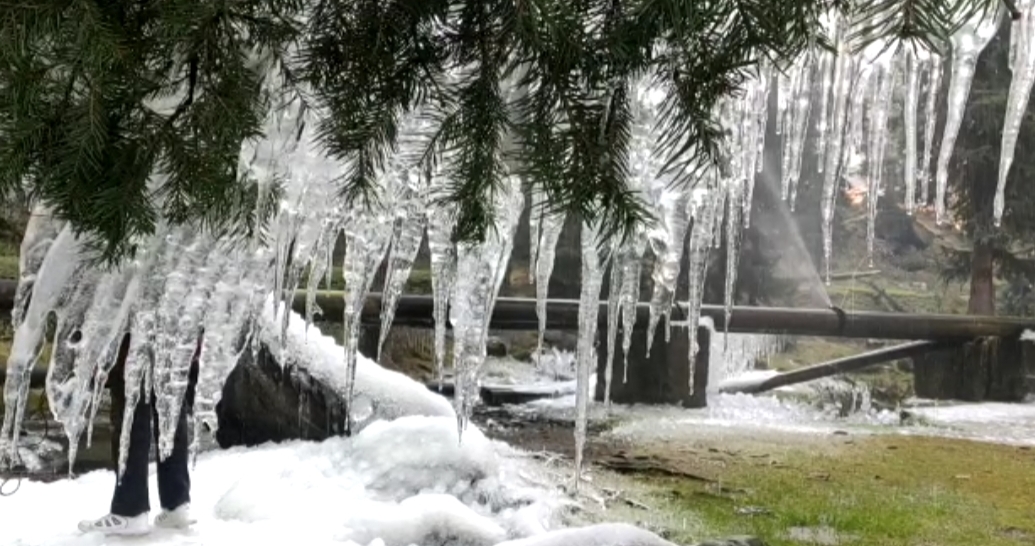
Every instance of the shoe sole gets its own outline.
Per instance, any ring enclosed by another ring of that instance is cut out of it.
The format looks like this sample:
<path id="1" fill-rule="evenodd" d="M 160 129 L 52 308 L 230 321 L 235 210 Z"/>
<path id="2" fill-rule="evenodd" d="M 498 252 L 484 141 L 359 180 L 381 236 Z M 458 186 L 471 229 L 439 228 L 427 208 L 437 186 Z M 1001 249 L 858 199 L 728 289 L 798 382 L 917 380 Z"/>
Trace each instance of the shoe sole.
<path id="1" fill-rule="evenodd" d="M 80 531 L 84 533 L 99 533 L 108 536 L 141 536 L 149 534 L 153 529 L 129 530 L 116 530 L 100 528 L 92 528 L 94 527 L 84 528 L 80 527 Z"/>

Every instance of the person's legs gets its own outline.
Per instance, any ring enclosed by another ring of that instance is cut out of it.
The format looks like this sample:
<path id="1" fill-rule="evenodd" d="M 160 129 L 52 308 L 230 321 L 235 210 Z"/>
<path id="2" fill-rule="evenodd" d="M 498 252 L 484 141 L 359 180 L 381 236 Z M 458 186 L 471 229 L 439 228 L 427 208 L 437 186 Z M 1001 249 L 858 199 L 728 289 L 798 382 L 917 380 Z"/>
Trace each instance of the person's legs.
<path id="1" fill-rule="evenodd" d="M 150 511 L 148 483 L 148 470 L 150 453 L 152 424 L 151 419 L 152 408 L 149 398 L 142 393 L 136 405 L 130 432 L 130 443 L 123 475 L 117 481 L 111 504 L 111 514 L 127 517 L 134 517 Z"/>
<path id="2" fill-rule="evenodd" d="M 148 513 L 150 509 L 148 483 L 148 473 L 151 439 L 151 406 L 147 397 L 142 395 L 133 409 L 133 420 L 130 431 L 130 439 L 124 472 L 117 480 L 111 503 L 109 514 L 96 520 L 81 521 L 78 528 L 83 532 L 97 532 L 116 535 L 139 535 L 149 533 Z M 121 423 L 124 411 L 124 391 L 113 395 L 113 404 L 112 419 Z M 116 455 L 118 452 L 118 442 L 114 438 L 112 442 Z M 116 461 L 116 473 L 119 467 Z"/>
<path id="3" fill-rule="evenodd" d="M 161 527 L 183 528 L 192 524 L 194 520 L 189 516 L 190 488 L 191 484 L 189 472 L 189 433 L 188 420 L 192 413 L 198 372 L 198 359 L 196 354 L 188 373 L 188 385 L 181 407 L 174 435 L 172 452 L 164 461 L 159 460 L 157 467 L 158 486 L 162 512 L 156 517 L 155 524 Z M 158 434 L 156 425 L 155 440 L 157 444 Z M 155 412 L 156 423 L 159 418 Z"/>
<path id="4" fill-rule="evenodd" d="M 190 396 L 185 396 L 175 430 L 172 451 L 168 457 L 163 460 L 159 458 L 157 465 L 157 475 L 159 496 L 162 509 L 171 511 L 190 501 L 189 450 L 188 424 L 189 408 L 186 399 Z M 157 444 L 159 432 L 156 424 L 154 431 L 154 439 Z M 158 420 L 157 411 L 153 409 L 155 424 Z M 192 389 L 192 385 L 188 385 L 188 391 Z"/>

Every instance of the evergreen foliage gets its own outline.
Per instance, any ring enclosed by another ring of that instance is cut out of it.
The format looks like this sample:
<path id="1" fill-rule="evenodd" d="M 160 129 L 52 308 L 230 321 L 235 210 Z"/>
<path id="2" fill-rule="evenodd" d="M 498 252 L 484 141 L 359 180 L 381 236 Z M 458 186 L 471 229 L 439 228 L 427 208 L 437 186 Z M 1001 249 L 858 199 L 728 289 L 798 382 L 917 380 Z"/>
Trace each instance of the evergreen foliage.
<path id="1" fill-rule="evenodd" d="M 481 239 L 491 219 L 490 196 L 505 173 L 516 173 L 548 193 L 550 206 L 601 223 L 606 236 L 625 232 L 650 214 L 626 188 L 633 82 L 648 76 L 664 93 L 662 130 L 667 166 L 682 183 L 693 183 L 700 167 L 721 165 L 721 128 L 711 115 L 718 100 L 735 92 L 762 59 L 786 61 L 820 42 L 820 17 L 832 8 L 871 22 L 859 27 L 859 47 L 878 37 L 894 37 L 936 47 L 976 9 L 986 9 L 999 0 L 206 0 L 0 0 L 0 195 L 25 188 L 84 233 L 94 235 L 106 258 L 113 261 L 131 254 L 135 237 L 152 233 L 159 219 L 195 223 L 220 232 L 253 233 L 273 210 L 256 183 L 237 172 L 241 142 L 261 135 L 264 118 L 281 93 L 290 93 L 329 113 L 319 125 L 320 140 L 329 154 L 349 162 L 341 187 L 346 200 L 366 203 L 387 157 L 395 152 L 401 118 L 420 111 L 439 123 L 431 145 L 419 159 L 428 169 L 441 160 L 453 183 L 444 199 L 460 204 L 456 238 Z M 284 76 L 272 95 L 265 93 L 264 78 L 272 65 Z"/>

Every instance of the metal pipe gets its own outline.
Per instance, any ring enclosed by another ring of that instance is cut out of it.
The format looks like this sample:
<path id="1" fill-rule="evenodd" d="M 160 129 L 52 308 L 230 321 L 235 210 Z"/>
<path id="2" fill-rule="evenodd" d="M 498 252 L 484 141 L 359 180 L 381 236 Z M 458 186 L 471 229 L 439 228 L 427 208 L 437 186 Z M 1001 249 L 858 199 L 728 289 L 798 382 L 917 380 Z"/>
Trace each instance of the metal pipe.
<path id="1" fill-rule="evenodd" d="M 767 333 L 771 334 L 912 340 L 967 340 L 982 336 L 1009 337 L 1020 335 L 1026 329 L 1035 330 L 1035 319 L 1008 317 L 962 315 L 914 314 L 859 311 L 840 313 L 832 309 L 773 308 L 766 307 L 732 307 L 727 331 L 735 333 Z M 537 330 L 538 324 L 534 299 L 500 297 L 497 302 L 491 321 L 491 328 L 505 330 Z M 433 298 L 425 295 L 405 295 L 400 298 L 394 321 L 396 325 L 430 328 L 434 326 L 432 316 Z M 547 329 L 574 330 L 578 327 L 578 300 L 551 299 L 547 305 Z M 318 292 L 316 300 L 323 313 L 323 320 L 340 321 L 344 310 L 342 292 Z M 366 299 L 362 314 L 363 324 L 378 327 L 381 319 L 381 294 L 373 293 Z M 726 313 L 722 306 L 702 305 L 700 315 L 711 319 L 717 332 L 726 329 Z M 0 280 L 0 310 L 12 308 L 15 281 Z M 649 312 L 648 303 L 640 303 L 637 308 L 637 323 L 646 325 Z M 673 310 L 673 319 L 678 321 L 687 316 L 687 305 L 679 302 Z M 299 312 L 305 312 L 305 294 L 298 293 L 292 307 Z M 605 322 L 607 302 L 601 302 L 600 321 Z"/>
<path id="2" fill-rule="evenodd" d="M 1009 337 L 1020 335 L 1026 329 L 1035 330 L 1035 320 L 1010 317 L 892 313 L 864 311 L 844 312 L 839 310 L 754 307 L 732 307 L 727 331 L 735 333 L 768 333 L 772 334 L 910 340 L 968 340 L 982 336 Z M 498 298 L 491 322 L 491 328 L 505 330 L 537 330 L 538 324 L 534 299 L 520 298 Z M 433 301 L 430 296 L 407 295 L 400 299 L 393 324 L 417 327 L 433 327 L 432 315 Z M 547 304 L 547 329 L 574 330 L 578 327 L 578 300 L 551 299 Z M 339 293 L 325 292 L 317 295 L 317 302 L 323 312 L 324 320 L 333 320 L 342 315 L 344 305 Z M 380 325 L 380 294 L 372 294 L 367 298 L 362 314 L 363 322 L 372 326 Z M 724 306 L 702 305 L 701 316 L 712 319 L 716 331 L 724 331 L 727 325 Z M 646 325 L 649 312 L 648 303 L 640 303 L 637 308 L 637 323 Z M 687 305 L 679 302 L 673 311 L 673 320 L 678 321 L 687 316 Z M 299 311 L 304 310 L 305 296 L 299 293 L 292 306 Z M 603 323 L 606 319 L 606 302 L 601 302 L 600 318 Z"/>
<path id="3" fill-rule="evenodd" d="M 883 348 L 860 354 L 841 358 L 779 374 L 760 381 L 747 381 L 731 383 L 720 388 L 720 392 L 753 394 L 840 374 L 856 371 L 879 364 L 900 359 L 918 356 L 927 352 L 959 346 L 959 341 L 915 341 L 909 343 Z"/>

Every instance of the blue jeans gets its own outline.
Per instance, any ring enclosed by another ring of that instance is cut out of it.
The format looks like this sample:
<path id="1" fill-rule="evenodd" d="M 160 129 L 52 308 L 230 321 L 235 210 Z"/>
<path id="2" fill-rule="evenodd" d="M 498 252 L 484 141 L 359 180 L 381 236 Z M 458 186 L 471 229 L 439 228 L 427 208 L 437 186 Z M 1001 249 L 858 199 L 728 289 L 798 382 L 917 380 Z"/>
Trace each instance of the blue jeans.
<path id="1" fill-rule="evenodd" d="M 155 398 L 153 394 L 149 397 L 141 396 L 136 406 L 130 433 L 129 450 L 122 479 L 117 481 L 112 500 L 110 513 L 126 517 L 134 517 L 150 511 L 148 480 L 149 459 L 152 442 L 157 444 L 158 434 L 158 415 L 154 408 Z M 169 457 L 157 463 L 157 478 L 160 503 L 163 509 L 173 510 L 190 501 L 190 479 L 188 467 L 189 454 L 188 419 L 192 409 L 198 375 L 198 363 L 195 358 L 188 376 L 188 385 L 181 409 L 174 437 L 173 449 Z M 116 427 L 120 428 L 121 420 Z"/>

